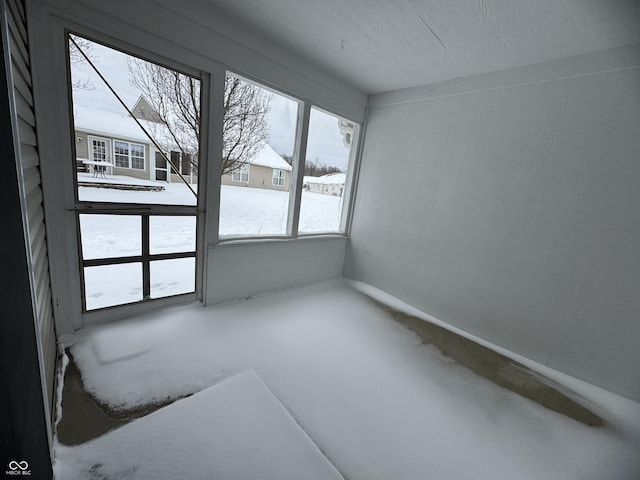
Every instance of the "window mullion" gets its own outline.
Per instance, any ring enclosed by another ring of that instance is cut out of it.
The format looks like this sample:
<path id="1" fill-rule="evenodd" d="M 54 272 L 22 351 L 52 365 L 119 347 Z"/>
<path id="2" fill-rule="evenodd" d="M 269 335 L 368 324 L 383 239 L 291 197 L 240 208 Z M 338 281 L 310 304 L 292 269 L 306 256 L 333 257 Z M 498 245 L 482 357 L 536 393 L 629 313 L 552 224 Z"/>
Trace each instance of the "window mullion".
<path id="1" fill-rule="evenodd" d="M 150 216 L 146 214 L 141 216 L 142 222 L 142 260 L 143 282 L 143 300 L 150 299 L 151 295 L 150 266 Z"/>
<path id="2" fill-rule="evenodd" d="M 357 183 L 358 168 L 359 168 L 358 160 L 361 150 L 362 130 L 361 126 L 355 125 L 352 137 L 352 145 L 348 165 L 348 173 L 345 179 L 343 198 L 343 202 L 341 210 L 340 223 L 340 230 L 348 235 L 350 228 L 351 216 L 354 203 L 354 193 Z"/>
<path id="3" fill-rule="evenodd" d="M 294 163 L 291 182 L 291 189 L 287 233 L 295 239 L 298 235 L 298 227 L 300 212 L 300 207 L 303 187 L 304 165 L 306 154 L 311 106 L 309 102 L 299 103 L 294 152 Z"/>

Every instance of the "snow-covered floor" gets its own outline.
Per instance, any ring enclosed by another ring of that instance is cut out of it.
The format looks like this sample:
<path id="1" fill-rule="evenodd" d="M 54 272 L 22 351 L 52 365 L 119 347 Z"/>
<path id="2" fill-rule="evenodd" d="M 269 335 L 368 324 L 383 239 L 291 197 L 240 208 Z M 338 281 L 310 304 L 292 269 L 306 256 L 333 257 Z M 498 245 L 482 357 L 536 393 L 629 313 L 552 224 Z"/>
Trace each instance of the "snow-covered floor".
<path id="1" fill-rule="evenodd" d="M 128 409 L 201 391 L 244 372 L 253 370 L 330 462 L 348 479 L 530 479 L 631 480 L 640 478 L 640 406 L 590 386 L 581 386 L 590 408 L 607 421 L 606 427 L 592 428 L 543 407 L 468 371 L 397 323 L 347 281 L 335 280 L 296 290 L 210 308 L 193 305 L 170 308 L 114 324 L 86 327 L 75 334 L 71 351 L 81 372 L 85 388 L 96 398 L 114 408 Z M 82 445 L 56 448 L 56 471 L 65 473 L 64 478 L 91 478 L 86 471 L 99 462 L 99 478 L 138 478 L 116 468 L 139 457 L 134 449 L 117 452 L 127 458 L 113 458 L 114 453 L 103 440 L 116 432 Z M 191 463 L 173 443 L 173 431 L 155 432 L 166 437 L 155 455 L 178 463 L 184 478 L 209 478 L 206 462 Z M 238 457 L 216 458 L 216 466 L 231 472 Z M 197 432 L 207 428 L 207 415 L 197 408 L 193 413 L 204 423 Z M 235 441 L 222 428 L 215 442 Z M 271 437 L 274 446 L 286 447 L 275 433 Z M 189 409 L 184 409 L 183 423 L 191 422 Z M 272 468 L 272 462 L 264 461 L 263 469 Z M 248 455 L 246 462 L 260 461 Z M 298 478 L 309 478 L 300 470 Z M 238 404 L 246 399 L 239 393 Z"/>
<path id="2" fill-rule="evenodd" d="M 61 462 L 57 470 L 58 478 L 101 479 L 107 478 L 168 479 L 226 479 L 239 478 L 255 480 L 263 479 L 296 480 L 302 478 L 310 480 L 338 480 L 342 477 L 283 407 L 254 372 L 248 371 L 215 385 L 111 432 L 94 441 L 72 449 L 69 462 Z M 65 458 L 65 447 L 60 447 L 59 454 Z"/>

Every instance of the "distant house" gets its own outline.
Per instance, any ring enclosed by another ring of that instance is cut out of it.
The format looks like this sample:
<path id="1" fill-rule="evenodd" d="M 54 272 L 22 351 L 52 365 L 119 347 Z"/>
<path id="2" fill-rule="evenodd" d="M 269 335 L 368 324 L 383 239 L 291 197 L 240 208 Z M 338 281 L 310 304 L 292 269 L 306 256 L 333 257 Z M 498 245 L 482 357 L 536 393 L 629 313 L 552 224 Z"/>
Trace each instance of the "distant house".
<path id="1" fill-rule="evenodd" d="M 303 188 L 309 192 L 318 193 L 329 195 L 339 196 L 343 195 L 346 178 L 346 173 L 335 173 L 333 174 L 329 174 L 319 177 L 305 176 L 303 182 Z"/>
<path id="2" fill-rule="evenodd" d="M 106 168 L 105 174 L 128 176 L 140 179 L 175 183 L 181 181 L 179 177 L 145 134 L 133 118 L 127 114 L 115 113 L 96 108 L 77 105 L 74 109 L 75 139 L 77 170 L 90 172 L 93 167 L 90 162 L 105 162 L 112 165 Z M 292 168 L 284 159 L 265 143 L 252 160 L 233 171 L 222 176 L 222 184 L 289 191 Z M 171 144 L 170 135 L 164 126 L 160 123 L 156 112 L 144 97 L 140 97 L 132 109 L 134 115 L 161 146 Z M 180 152 L 176 146 L 164 152 L 182 175 L 191 183 L 197 183 L 197 170 L 193 168 L 191 156 Z"/>
<path id="3" fill-rule="evenodd" d="M 171 171 L 171 167 L 131 116 L 86 106 L 76 105 L 74 109 L 75 143 L 78 171 L 91 171 L 91 165 L 83 163 L 86 159 L 91 162 L 106 162 L 112 165 L 106 168 L 106 175 L 122 175 L 141 179 L 172 182 L 180 182 L 179 174 Z M 134 114 L 161 145 L 167 145 L 168 132 L 158 121 L 157 115 L 142 95 L 131 110 Z M 169 147 L 165 153 L 180 172 L 191 183 L 197 183 L 197 171 L 192 167 L 190 155 L 181 153 L 177 147 Z"/>
<path id="4" fill-rule="evenodd" d="M 265 143 L 252 160 L 236 168 L 233 172 L 222 175 L 221 181 L 223 185 L 243 186 L 288 191 L 290 187 L 290 180 L 292 168 L 286 161 L 267 144 Z"/>

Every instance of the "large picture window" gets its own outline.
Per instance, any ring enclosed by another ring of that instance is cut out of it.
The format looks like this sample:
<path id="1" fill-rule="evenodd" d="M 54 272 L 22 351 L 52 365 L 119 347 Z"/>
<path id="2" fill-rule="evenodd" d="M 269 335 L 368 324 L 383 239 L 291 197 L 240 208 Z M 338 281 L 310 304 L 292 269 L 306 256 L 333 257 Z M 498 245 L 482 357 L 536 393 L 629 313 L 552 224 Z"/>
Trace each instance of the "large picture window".
<path id="1" fill-rule="evenodd" d="M 255 82 L 227 73 L 225 87 L 225 104 L 229 106 L 223 117 L 223 140 L 219 235 L 222 239 L 238 237 L 269 236 L 283 236 L 288 234 L 290 206 L 293 198 L 288 187 L 292 185 L 293 159 L 299 102 Z"/>
<path id="2" fill-rule="evenodd" d="M 83 308 L 84 313 L 179 295 L 196 295 L 197 231 L 202 210 L 198 208 L 198 190 L 196 168 L 199 148 L 200 80 L 172 69 L 149 62 L 75 35 L 69 35 L 70 74 L 73 106 L 75 161 L 80 168 L 74 169 L 76 192 L 76 212 Z M 182 178 L 169 178 L 169 163 L 162 152 L 170 152 L 170 159 Z M 139 100 L 124 106 L 110 89 L 127 93 L 126 97 Z M 101 175 L 91 174 L 82 166 L 102 167 Z M 111 73 L 126 69 L 130 75 L 123 77 Z M 163 114 L 167 123 L 159 124 Z M 86 59 L 81 52 L 90 52 Z M 147 165 L 149 154 L 153 162 Z M 182 111 L 186 118 L 178 117 Z"/>
<path id="3" fill-rule="evenodd" d="M 223 119 L 222 184 L 220 198 L 219 236 L 222 241 L 238 237 L 300 235 L 328 233 L 344 233 L 346 229 L 351 177 L 358 127 L 355 123 L 315 107 L 305 110 L 303 103 L 261 85 L 228 73 L 225 86 L 225 104 L 230 106 Z M 295 159 L 296 139 L 306 146 L 306 157 Z M 302 112 L 309 112 L 308 127 L 298 132 L 308 122 L 298 117 Z"/>

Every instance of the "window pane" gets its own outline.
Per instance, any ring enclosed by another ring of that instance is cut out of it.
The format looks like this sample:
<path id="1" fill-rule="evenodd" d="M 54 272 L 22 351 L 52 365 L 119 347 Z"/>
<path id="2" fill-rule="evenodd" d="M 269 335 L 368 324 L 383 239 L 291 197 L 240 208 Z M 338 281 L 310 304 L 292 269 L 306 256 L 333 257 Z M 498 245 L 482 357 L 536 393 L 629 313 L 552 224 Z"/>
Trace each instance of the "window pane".
<path id="1" fill-rule="evenodd" d="M 141 301 L 143 292 L 142 287 L 142 263 L 129 263 L 122 264 L 92 267 L 84 267 L 86 310 L 90 310 Z"/>
<path id="2" fill-rule="evenodd" d="M 177 175 L 178 172 L 180 167 L 180 153 L 176 151 L 171 151 L 170 154 L 170 159 L 173 166 L 171 170 L 171 174 Z"/>
<path id="3" fill-rule="evenodd" d="M 228 74 L 225 86 L 225 104 L 232 106 L 225 111 L 223 122 L 223 163 L 220 208 L 220 236 L 230 236 L 283 235 L 287 233 L 287 226 L 292 170 L 291 163 L 294 147 L 298 102 L 260 86 Z"/>
<path id="4" fill-rule="evenodd" d="M 182 258 L 169 260 L 153 261 L 150 264 L 151 286 L 151 298 L 158 298 L 187 293 L 195 292 L 195 258 Z"/>
<path id="5" fill-rule="evenodd" d="M 106 150 L 106 141 L 93 139 L 92 142 L 92 159 L 95 161 L 100 161 L 105 162 L 107 161 Z"/>
<path id="6" fill-rule="evenodd" d="M 131 168 L 143 170 L 145 169 L 145 146 L 139 145 L 131 144 Z"/>
<path id="7" fill-rule="evenodd" d="M 196 216 L 150 216 L 150 253 L 155 254 L 185 252 L 195 252 L 196 248 Z"/>
<path id="8" fill-rule="evenodd" d="M 129 149 L 128 151 L 129 144 L 118 141 L 114 141 L 115 164 L 117 167 L 128 168 L 129 166 Z"/>
<path id="9" fill-rule="evenodd" d="M 189 175 L 190 173 L 191 160 L 191 156 L 187 154 L 183 154 L 182 156 L 181 165 L 181 174 L 185 175 Z"/>
<path id="10" fill-rule="evenodd" d="M 68 42 L 72 90 L 75 158 L 71 159 L 75 167 L 80 201 L 180 205 L 196 205 L 197 181 L 197 167 L 200 114 L 200 83 L 198 79 L 138 58 L 71 34 Z M 149 135 L 165 152 L 184 151 L 190 155 L 194 166 L 183 166 L 189 173 L 186 185 L 175 172 L 168 173 L 166 166 L 156 165 L 155 158 L 156 149 Z M 85 52 L 126 104 L 124 108 L 79 51 Z M 143 130 L 133 117 L 141 123 L 149 136 Z"/>
<path id="11" fill-rule="evenodd" d="M 85 260 L 101 258 L 110 258 L 141 255 L 141 217 L 136 215 L 81 214 L 79 217 L 83 259 Z"/>
<path id="12" fill-rule="evenodd" d="M 272 184 L 275 185 L 280 185 L 280 186 L 284 185 L 285 179 L 285 172 L 281 170 L 274 170 L 274 172 L 272 180 Z"/>
<path id="13" fill-rule="evenodd" d="M 299 226 L 299 233 L 339 232 L 344 201 L 349 201 L 345 198 L 345 187 L 350 161 L 351 145 L 355 126 L 352 123 L 312 107 L 310 118 L 307 152 L 304 167 L 304 182 L 301 203 Z"/>

